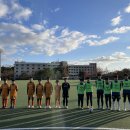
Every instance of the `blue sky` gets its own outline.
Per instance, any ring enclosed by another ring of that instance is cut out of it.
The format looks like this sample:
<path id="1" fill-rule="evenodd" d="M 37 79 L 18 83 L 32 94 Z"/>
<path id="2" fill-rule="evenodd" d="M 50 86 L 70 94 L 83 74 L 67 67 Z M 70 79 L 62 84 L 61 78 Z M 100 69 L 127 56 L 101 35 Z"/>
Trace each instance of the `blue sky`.
<path id="1" fill-rule="evenodd" d="M 124 68 L 128 68 L 128 64 L 130 64 L 130 4 L 130 0 L 90 0 L 0 0 L 0 6 L 1 10 L 0 15 L 0 47 L 3 51 L 2 58 L 2 65 L 12 65 L 16 60 L 20 61 L 41 62 L 50 62 L 58 60 L 65 60 L 72 64 L 87 64 L 91 62 L 96 62 L 100 67 L 105 68 L 107 67 L 110 70 L 115 70 Z"/>

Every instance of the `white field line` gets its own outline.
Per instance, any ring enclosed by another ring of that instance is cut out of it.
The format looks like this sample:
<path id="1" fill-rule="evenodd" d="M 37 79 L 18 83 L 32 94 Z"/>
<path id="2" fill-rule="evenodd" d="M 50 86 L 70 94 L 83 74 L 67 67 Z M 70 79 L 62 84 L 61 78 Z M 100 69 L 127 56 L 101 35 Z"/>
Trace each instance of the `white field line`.
<path id="1" fill-rule="evenodd" d="M 29 129 L 33 130 L 37 130 L 41 129 L 46 130 L 59 130 L 57 129 L 61 130 L 59 129 L 64 129 L 73 130 L 71 129 L 76 130 L 80 130 L 78 129 L 83 130 L 87 130 L 85 129 L 90 130 L 130 130 L 130 129 L 125 129 L 115 128 L 111 128 L 97 127 L 38 127 L 36 128 L 18 128 L 4 129 L 0 129 L 1 130 L 31 130 Z"/>

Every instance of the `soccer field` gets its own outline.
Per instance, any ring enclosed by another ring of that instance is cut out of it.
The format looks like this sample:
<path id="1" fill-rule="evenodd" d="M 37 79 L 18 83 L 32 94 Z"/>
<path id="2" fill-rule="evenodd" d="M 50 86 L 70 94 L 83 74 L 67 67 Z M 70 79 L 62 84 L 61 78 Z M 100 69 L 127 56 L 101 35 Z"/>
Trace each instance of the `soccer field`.
<path id="1" fill-rule="evenodd" d="M 91 129 L 98 128 L 99 126 L 100 130 L 102 128 L 130 128 L 130 111 L 124 112 L 123 109 L 123 98 L 121 98 L 121 110 L 120 112 L 116 111 L 97 110 L 96 99 L 96 89 L 94 89 L 93 102 L 94 109 L 93 113 L 88 113 L 90 112 L 86 109 L 81 110 L 77 109 L 77 95 L 76 86 L 78 82 L 79 81 L 73 80 L 69 81 L 69 82 L 71 86 L 69 96 L 70 94 L 69 101 L 69 109 L 55 109 L 54 100 L 54 90 L 52 96 L 51 103 L 53 108 L 51 109 L 47 109 L 41 108 L 43 109 L 37 109 L 36 106 L 36 96 L 35 99 L 35 108 L 33 109 L 27 109 L 27 100 L 26 89 L 26 85 L 28 81 L 17 81 L 19 88 L 17 100 L 17 104 L 16 109 L 0 109 L 0 129 L 15 128 L 37 128 L 43 127 L 40 129 L 50 129 L 51 126 L 54 129 L 65 129 L 86 129 L 86 127 Z M 84 107 L 86 107 L 86 97 L 85 95 L 84 102 Z M 43 97 L 43 108 L 45 100 Z M 55 81 L 52 81 L 53 85 L 55 85 Z M 0 103 L 1 101 L 1 96 L 0 98 Z M 34 82 L 37 83 L 37 81 Z M 42 82 L 45 83 L 45 81 Z M 62 101 L 61 104 L 62 106 Z"/>

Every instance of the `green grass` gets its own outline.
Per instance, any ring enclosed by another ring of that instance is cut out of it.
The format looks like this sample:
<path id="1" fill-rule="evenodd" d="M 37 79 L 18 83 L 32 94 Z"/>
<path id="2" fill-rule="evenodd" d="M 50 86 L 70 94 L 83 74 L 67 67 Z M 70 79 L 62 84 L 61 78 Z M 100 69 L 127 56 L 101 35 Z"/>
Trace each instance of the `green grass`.
<path id="1" fill-rule="evenodd" d="M 71 88 L 69 94 L 70 95 L 69 100 L 69 108 L 68 110 L 64 109 L 36 109 L 27 109 L 27 100 L 26 89 L 26 85 L 28 81 L 17 81 L 19 88 L 17 100 L 17 108 L 12 110 L 13 109 L 0 109 L 0 129 L 5 128 L 23 128 L 28 127 L 26 128 L 37 127 L 55 127 L 53 126 L 60 127 L 99 127 L 120 128 L 130 128 L 130 113 L 128 110 L 127 112 L 121 111 L 120 112 L 116 111 L 107 111 L 105 110 L 99 111 L 95 109 L 93 113 L 89 113 L 89 111 L 85 109 L 83 110 L 78 110 L 77 107 L 77 97 L 76 86 L 78 82 L 79 81 L 73 80 L 69 81 Z M 93 103 L 94 108 L 96 108 L 97 107 L 96 102 L 96 90 L 94 86 Z M 52 107 L 54 107 L 54 90 L 53 93 L 51 100 Z M 84 98 L 84 107 L 86 107 L 86 95 Z M 123 97 L 121 100 L 121 109 L 123 109 Z M 43 105 L 44 107 L 45 98 L 43 98 Z M 52 81 L 53 85 L 55 85 L 55 81 Z M 35 98 L 35 108 L 36 106 L 36 96 Z M 0 103 L 1 101 L 1 96 L 0 98 Z M 37 81 L 34 82 L 37 83 Z M 42 82 L 45 83 L 45 81 Z"/>

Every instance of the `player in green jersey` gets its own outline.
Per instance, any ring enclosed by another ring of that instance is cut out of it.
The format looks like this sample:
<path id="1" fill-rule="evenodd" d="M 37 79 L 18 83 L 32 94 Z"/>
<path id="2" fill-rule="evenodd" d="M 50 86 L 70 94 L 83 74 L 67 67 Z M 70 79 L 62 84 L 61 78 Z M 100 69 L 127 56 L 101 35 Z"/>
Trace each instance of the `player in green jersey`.
<path id="1" fill-rule="evenodd" d="M 93 111 L 92 103 L 92 99 L 93 87 L 92 82 L 91 82 L 89 77 L 87 77 L 87 80 L 85 84 L 86 93 L 87 101 L 87 108 L 91 108 L 90 109 L 90 112 Z M 89 99 L 90 101 L 90 107 L 89 106 Z"/>
<path id="2" fill-rule="evenodd" d="M 109 78 L 107 78 L 109 77 L 105 78 L 104 87 L 104 91 L 105 99 L 106 107 L 107 111 L 109 109 L 111 109 L 111 83 L 109 82 Z M 108 107 L 108 103 L 109 101 L 109 105 Z"/>
<path id="3" fill-rule="evenodd" d="M 121 87 L 121 83 L 118 79 L 118 75 L 116 75 L 115 74 L 114 79 L 111 84 L 112 90 L 112 96 L 113 102 L 113 106 L 112 110 L 115 110 L 115 100 L 117 100 L 118 104 L 118 111 L 120 111 L 120 97 L 121 99 L 120 95 Z"/>
<path id="4" fill-rule="evenodd" d="M 77 86 L 78 100 L 78 108 L 79 108 L 83 109 L 83 105 L 84 95 L 85 88 L 84 79 L 82 78 L 81 77 L 80 82 Z M 80 105 L 81 105 L 81 106 L 80 107 Z"/>
<path id="5" fill-rule="evenodd" d="M 97 101 L 98 109 L 100 109 L 100 98 L 101 100 L 101 109 L 103 109 L 103 92 L 104 94 L 103 86 L 104 82 L 101 77 L 101 74 L 98 74 L 98 79 L 96 81 L 97 95 Z"/>
<path id="6" fill-rule="evenodd" d="M 124 76 L 124 80 L 122 81 L 123 93 L 123 97 L 124 107 L 124 111 L 126 111 L 126 97 L 128 97 L 129 105 L 129 111 L 130 109 L 130 80 L 128 79 L 128 75 L 126 73 Z"/>

